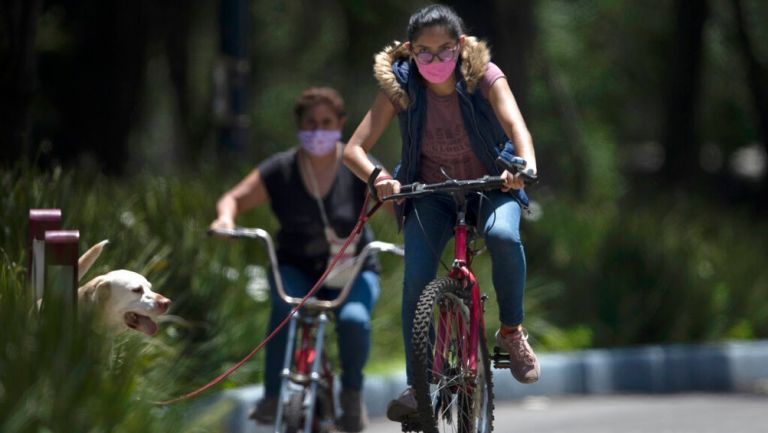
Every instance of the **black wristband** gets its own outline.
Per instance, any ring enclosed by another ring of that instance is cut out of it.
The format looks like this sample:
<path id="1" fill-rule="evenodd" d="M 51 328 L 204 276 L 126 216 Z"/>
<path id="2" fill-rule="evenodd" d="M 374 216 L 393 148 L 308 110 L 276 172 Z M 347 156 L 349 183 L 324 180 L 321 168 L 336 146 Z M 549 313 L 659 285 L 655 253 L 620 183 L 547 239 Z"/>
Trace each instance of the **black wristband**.
<path id="1" fill-rule="evenodd" d="M 371 196 L 374 200 L 379 201 L 374 183 L 376 179 L 383 169 L 381 166 L 377 165 L 374 169 L 369 176 L 367 183 L 369 192 Z"/>

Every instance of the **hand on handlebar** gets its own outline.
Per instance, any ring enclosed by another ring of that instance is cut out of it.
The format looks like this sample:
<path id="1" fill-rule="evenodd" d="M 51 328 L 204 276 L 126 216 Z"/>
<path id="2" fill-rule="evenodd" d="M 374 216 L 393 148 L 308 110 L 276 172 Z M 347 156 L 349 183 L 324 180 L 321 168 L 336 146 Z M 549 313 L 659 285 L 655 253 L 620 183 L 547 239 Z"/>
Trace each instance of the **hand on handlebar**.
<path id="1" fill-rule="evenodd" d="M 222 238 L 228 237 L 217 233 L 216 234 L 216 230 L 231 230 L 236 227 L 235 223 L 232 218 L 226 217 L 219 217 L 209 225 L 208 231 L 209 235 L 213 235 Z"/>
<path id="2" fill-rule="evenodd" d="M 387 197 L 400 192 L 400 182 L 394 179 L 386 173 L 382 173 L 384 167 L 376 166 L 369 176 L 367 182 L 369 191 L 374 200 L 381 201 L 383 197 Z M 402 202 L 402 199 L 396 201 L 398 204 Z"/>
<path id="3" fill-rule="evenodd" d="M 399 181 L 392 179 L 382 179 L 374 182 L 374 187 L 376 191 L 376 195 L 379 199 L 383 197 L 387 197 L 400 192 L 401 185 Z M 397 199 L 396 203 L 400 204 L 404 199 Z"/>
<path id="4" fill-rule="evenodd" d="M 512 189 L 521 189 L 525 187 L 525 179 L 521 173 L 513 174 L 506 170 L 500 175 L 504 180 L 504 184 L 501 188 L 502 192 L 506 192 Z"/>
<path id="5" fill-rule="evenodd" d="M 496 159 L 497 167 L 504 170 L 501 175 L 505 182 L 501 189 L 504 193 L 512 189 L 520 189 L 524 188 L 526 184 L 532 184 L 537 182 L 537 176 L 535 168 L 527 167 L 527 161 L 519 157 L 513 157 L 510 161 L 500 157 Z"/>

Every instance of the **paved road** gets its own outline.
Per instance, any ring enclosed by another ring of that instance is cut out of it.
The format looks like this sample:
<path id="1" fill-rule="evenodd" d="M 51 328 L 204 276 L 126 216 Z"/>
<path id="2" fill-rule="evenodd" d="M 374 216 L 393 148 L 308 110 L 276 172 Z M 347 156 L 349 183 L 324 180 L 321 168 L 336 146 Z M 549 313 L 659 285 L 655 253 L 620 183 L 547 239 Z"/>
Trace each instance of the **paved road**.
<path id="1" fill-rule="evenodd" d="M 540 359 L 545 374 L 538 383 L 521 387 L 507 373 L 495 374 L 494 387 L 497 398 L 495 433 L 533 432 L 545 433 L 768 433 L 768 340 L 751 342 L 734 342 L 693 346 L 683 345 L 666 345 L 543 354 Z M 246 419 L 248 413 L 262 393 L 260 385 L 228 391 L 238 402 L 237 410 L 233 410 L 230 433 L 266 433 L 271 431 L 268 427 L 258 426 Z M 366 378 L 366 401 L 372 413 L 381 414 L 388 400 L 405 388 L 405 375 L 395 376 Z M 366 433 L 400 432 L 400 425 L 377 418 Z M 708 390 L 709 394 L 699 393 L 690 390 Z"/>
<path id="2" fill-rule="evenodd" d="M 750 433 L 768 433 L 768 396 L 724 394 L 683 394 L 679 395 L 562 397 L 551 398 L 537 397 L 514 402 L 497 403 L 495 432 L 503 433 L 524 432 L 549 433 Z M 396 433 L 401 431 L 399 424 L 376 418 L 365 432 L 370 433 Z"/>

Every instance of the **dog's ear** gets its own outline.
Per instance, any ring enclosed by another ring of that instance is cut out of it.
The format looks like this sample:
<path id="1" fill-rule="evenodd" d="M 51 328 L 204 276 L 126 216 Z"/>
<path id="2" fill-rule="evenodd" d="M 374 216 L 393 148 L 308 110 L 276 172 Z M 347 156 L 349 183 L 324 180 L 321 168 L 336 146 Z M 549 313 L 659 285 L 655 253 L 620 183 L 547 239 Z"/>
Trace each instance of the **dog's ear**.
<path id="1" fill-rule="evenodd" d="M 78 280 L 79 282 L 82 278 L 92 266 L 101 253 L 104 247 L 110 240 L 104 240 L 89 248 L 78 260 Z"/>
<path id="2" fill-rule="evenodd" d="M 111 294 L 111 282 L 105 279 L 101 279 L 96 285 L 92 293 L 92 302 L 100 304 L 106 302 L 110 298 Z"/>

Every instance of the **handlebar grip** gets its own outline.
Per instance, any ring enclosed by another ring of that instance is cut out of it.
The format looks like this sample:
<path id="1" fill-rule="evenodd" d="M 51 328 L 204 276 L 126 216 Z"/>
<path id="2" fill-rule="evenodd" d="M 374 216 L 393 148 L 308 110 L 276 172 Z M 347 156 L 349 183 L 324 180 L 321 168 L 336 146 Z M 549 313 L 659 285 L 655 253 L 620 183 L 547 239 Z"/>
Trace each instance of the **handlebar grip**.
<path id="1" fill-rule="evenodd" d="M 519 172 L 523 172 L 527 165 L 527 161 L 525 159 L 515 156 L 512 157 L 511 160 L 507 160 L 499 156 L 495 161 L 498 168 L 502 170 L 506 170 L 514 174 Z"/>
<path id="2" fill-rule="evenodd" d="M 205 231 L 208 236 L 230 237 L 235 237 L 237 233 L 236 234 L 236 229 L 218 228 L 211 228 L 210 227 Z"/>
<path id="3" fill-rule="evenodd" d="M 233 229 L 215 228 L 210 228 L 210 227 L 206 230 L 206 234 L 209 236 L 224 236 L 231 237 L 234 231 Z"/>
<path id="4" fill-rule="evenodd" d="M 379 201 L 374 183 L 376 179 L 383 169 L 383 167 L 377 164 L 374 169 L 369 176 L 367 182 L 368 189 L 371 196 L 375 201 Z"/>
<path id="5" fill-rule="evenodd" d="M 532 169 L 526 170 L 527 162 L 525 159 L 515 156 L 513 156 L 509 161 L 501 157 L 497 157 L 495 161 L 496 164 L 499 169 L 506 170 L 513 174 L 520 174 L 526 184 L 535 184 L 539 179 Z"/>

